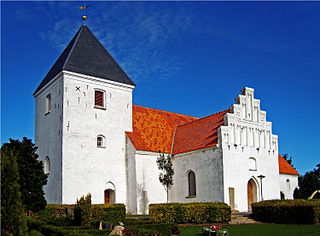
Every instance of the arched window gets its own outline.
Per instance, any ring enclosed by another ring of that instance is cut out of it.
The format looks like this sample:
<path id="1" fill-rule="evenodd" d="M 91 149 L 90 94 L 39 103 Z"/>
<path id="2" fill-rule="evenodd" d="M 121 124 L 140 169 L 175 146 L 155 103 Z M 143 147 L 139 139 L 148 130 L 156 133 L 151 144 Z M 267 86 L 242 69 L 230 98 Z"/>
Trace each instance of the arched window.
<path id="1" fill-rule="evenodd" d="M 45 158 L 45 162 L 44 169 L 45 174 L 49 174 L 50 172 L 50 160 L 48 156 Z"/>
<path id="2" fill-rule="evenodd" d="M 256 163 L 256 159 L 252 157 L 250 157 L 249 160 L 249 170 L 252 171 L 256 171 L 257 169 Z"/>
<path id="3" fill-rule="evenodd" d="M 196 196 L 196 180 L 195 173 L 193 171 L 189 171 L 188 176 L 188 184 L 189 192 L 189 196 Z"/>
<path id="4" fill-rule="evenodd" d="M 105 137 L 102 135 L 98 135 L 97 138 L 97 147 L 101 147 L 104 148 L 105 146 Z"/>
<path id="5" fill-rule="evenodd" d="M 45 114 L 49 114 L 51 111 L 51 94 L 48 94 L 46 97 L 46 110 Z"/>

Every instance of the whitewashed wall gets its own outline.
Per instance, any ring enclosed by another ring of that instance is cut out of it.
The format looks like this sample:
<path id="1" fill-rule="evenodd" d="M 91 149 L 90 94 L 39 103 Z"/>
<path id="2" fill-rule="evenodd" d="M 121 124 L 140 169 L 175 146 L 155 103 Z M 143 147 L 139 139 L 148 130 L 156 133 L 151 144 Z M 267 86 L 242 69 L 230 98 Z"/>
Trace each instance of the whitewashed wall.
<path id="1" fill-rule="evenodd" d="M 266 121 L 266 112 L 260 110 L 260 100 L 254 99 L 254 90 L 250 88 L 244 88 L 241 95 L 236 98 L 237 104 L 233 104 L 230 109 L 231 111 L 225 115 L 225 126 L 219 127 L 219 144 L 222 148 L 223 152 L 224 184 L 224 201 L 229 204 L 229 187 L 235 188 L 235 208 L 240 211 L 248 211 L 248 204 L 247 183 L 253 177 L 258 189 L 257 194 L 257 201 L 261 200 L 260 181 L 257 176 L 262 175 L 266 176 L 262 181 L 263 200 L 280 198 L 279 176 L 278 155 L 278 137 L 272 134 L 272 123 Z M 256 159 L 256 170 L 250 170 L 250 156 Z"/>
<path id="2" fill-rule="evenodd" d="M 157 157 L 159 157 L 159 153 L 154 152 L 140 151 L 137 150 L 135 155 L 136 167 L 136 178 L 137 214 L 148 214 L 148 208 L 149 204 L 158 203 L 165 203 L 167 199 L 166 194 L 165 188 L 161 184 L 159 181 L 159 174 L 160 172 L 157 166 L 156 161 Z"/>
<path id="3" fill-rule="evenodd" d="M 62 180 L 61 171 L 62 131 L 62 127 L 63 93 L 63 80 L 61 75 L 58 75 L 53 81 L 35 95 L 36 103 L 35 126 L 35 144 L 38 148 L 37 153 L 39 154 L 39 158 L 45 166 L 45 159 L 48 155 L 50 162 L 50 173 L 49 173 L 47 185 L 44 186 L 45 198 L 50 203 L 61 203 L 62 199 Z M 51 109 L 50 113 L 46 114 L 46 98 L 49 93 L 51 96 Z"/>
<path id="4" fill-rule="evenodd" d="M 127 213 L 133 214 L 137 214 L 137 180 L 136 159 L 136 155 L 135 157 L 136 150 L 128 137 L 126 135 L 126 186 L 127 190 L 126 203 L 126 209 Z"/>
<path id="5" fill-rule="evenodd" d="M 186 203 L 190 202 L 213 201 L 223 202 L 224 198 L 223 187 L 223 168 L 221 148 L 209 148 L 175 155 L 173 161 L 173 165 L 175 173 L 174 178 L 174 184 L 169 192 L 170 194 L 170 202 L 181 202 Z M 191 169 L 195 173 L 196 179 L 196 197 L 189 198 L 188 181 L 188 173 Z"/>
<path id="6" fill-rule="evenodd" d="M 115 201 L 118 203 L 126 203 L 126 197 L 125 152 L 125 131 L 132 131 L 132 94 L 133 86 L 125 85 L 93 77 L 80 75 L 75 73 L 64 72 L 64 94 L 63 145 L 63 188 L 62 193 L 63 197 L 62 202 L 66 204 L 73 203 L 80 197 L 90 192 L 92 195 L 92 203 L 104 203 L 104 191 L 107 187 L 107 183 L 110 182 L 115 186 Z M 106 110 L 94 108 L 94 93 L 95 89 L 100 89 L 105 91 Z M 106 144 L 106 148 L 98 148 L 96 139 L 99 134 L 105 136 Z"/>
<path id="7" fill-rule="evenodd" d="M 279 179 L 280 181 L 280 191 L 282 191 L 284 193 L 285 197 L 285 199 L 293 199 L 293 195 L 295 188 L 299 188 L 298 185 L 298 175 L 296 175 L 280 173 Z"/>

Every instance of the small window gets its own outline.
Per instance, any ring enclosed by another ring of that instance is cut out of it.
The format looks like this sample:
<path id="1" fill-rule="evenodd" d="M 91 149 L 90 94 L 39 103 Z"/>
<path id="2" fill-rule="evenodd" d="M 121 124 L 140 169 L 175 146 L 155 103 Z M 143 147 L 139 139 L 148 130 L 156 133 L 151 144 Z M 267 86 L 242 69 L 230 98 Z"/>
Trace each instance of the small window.
<path id="1" fill-rule="evenodd" d="M 100 108 L 105 108 L 105 100 L 104 102 L 105 95 L 104 91 L 99 90 L 95 90 L 95 107 Z"/>
<path id="2" fill-rule="evenodd" d="M 104 148 L 105 146 L 105 137 L 102 135 L 98 135 L 97 138 L 97 147 L 99 147 Z"/>
<path id="3" fill-rule="evenodd" d="M 50 172 L 50 160 L 48 156 L 45 158 L 45 163 L 44 168 L 45 174 L 49 174 Z"/>
<path id="4" fill-rule="evenodd" d="M 44 114 L 47 114 L 51 112 L 51 94 L 48 94 L 46 97 L 46 113 Z"/>
<path id="5" fill-rule="evenodd" d="M 249 170 L 252 171 L 256 171 L 257 169 L 256 163 L 256 159 L 252 157 L 250 157 L 249 160 Z"/>
<path id="6" fill-rule="evenodd" d="M 195 197 L 196 195 L 196 184 L 195 173 L 193 171 L 189 171 L 188 176 L 188 183 L 189 193 L 189 197 Z"/>

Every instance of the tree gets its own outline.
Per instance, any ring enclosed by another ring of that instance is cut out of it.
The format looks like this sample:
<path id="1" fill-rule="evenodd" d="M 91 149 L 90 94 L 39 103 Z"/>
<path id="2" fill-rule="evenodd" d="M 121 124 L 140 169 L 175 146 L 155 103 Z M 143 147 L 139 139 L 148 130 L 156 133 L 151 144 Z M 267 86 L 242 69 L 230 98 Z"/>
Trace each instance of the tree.
<path id="1" fill-rule="evenodd" d="M 10 139 L 8 143 L 4 143 L 3 147 L 13 153 L 17 160 L 19 171 L 19 182 L 21 195 L 21 199 L 25 210 L 35 212 L 45 208 L 46 204 L 47 204 L 44 195 L 43 186 L 47 184 L 48 175 L 44 173 L 43 167 L 43 163 L 38 159 L 38 154 L 36 153 L 37 147 L 32 143 L 31 139 L 24 137 L 22 141 Z"/>
<path id="2" fill-rule="evenodd" d="M 90 226 L 90 221 L 92 217 L 91 199 L 91 195 L 90 193 L 85 196 L 82 196 L 78 201 L 78 198 L 74 209 L 74 215 L 77 225 L 86 226 Z"/>
<path id="3" fill-rule="evenodd" d="M 320 190 L 320 164 L 318 164 L 315 169 L 311 170 L 313 171 L 306 172 L 306 174 L 302 176 L 299 176 L 298 180 L 300 189 L 301 197 L 305 199 L 306 199 L 311 196 L 314 191 L 316 190 Z"/>
<path id="4" fill-rule="evenodd" d="M 293 195 L 294 199 L 302 199 L 301 193 L 299 189 L 297 188 L 295 188 Z"/>
<path id="5" fill-rule="evenodd" d="M 289 157 L 288 153 L 284 154 L 282 156 L 293 168 L 294 166 L 292 161 L 292 157 Z"/>
<path id="6" fill-rule="evenodd" d="M 27 231 L 26 221 L 25 220 L 23 208 L 21 200 L 21 194 L 19 189 L 20 187 L 18 183 L 19 177 L 18 166 L 14 154 L 7 149 L 3 147 L 1 149 L 1 235 L 25 235 Z"/>
<path id="7" fill-rule="evenodd" d="M 166 157 L 165 158 L 164 154 L 159 151 L 159 155 L 160 155 L 157 159 L 157 165 L 160 171 L 161 169 L 162 173 L 159 174 L 159 179 L 160 183 L 164 186 L 167 194 L 167 203 L 168 201 L 168 192 L 171 187 L 172 187 L 173 183 L 173 179 L 174 171 L 172 165 L 171 157 L 169 155 Z"/>

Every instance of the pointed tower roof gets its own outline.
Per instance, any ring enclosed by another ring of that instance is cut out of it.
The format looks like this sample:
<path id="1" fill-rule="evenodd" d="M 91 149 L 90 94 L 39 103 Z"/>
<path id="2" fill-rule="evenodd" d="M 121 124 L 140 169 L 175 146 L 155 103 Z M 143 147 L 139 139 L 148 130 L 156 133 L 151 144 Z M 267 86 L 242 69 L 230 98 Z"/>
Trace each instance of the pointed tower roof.
<path id="1" fill-rule="evenodd" d="M 132 81 L 122 69 L 93 34 L 87 26 L 83 24 L 65 49 L 50 70 L 38 87 L 34 93 L 35 94 L 48 83 L 58 74 L 63 70 L 69 71 L 91 76 L 97 77 L 108 80 L 121 83 L 135 86 L 134 82 Z"/>

